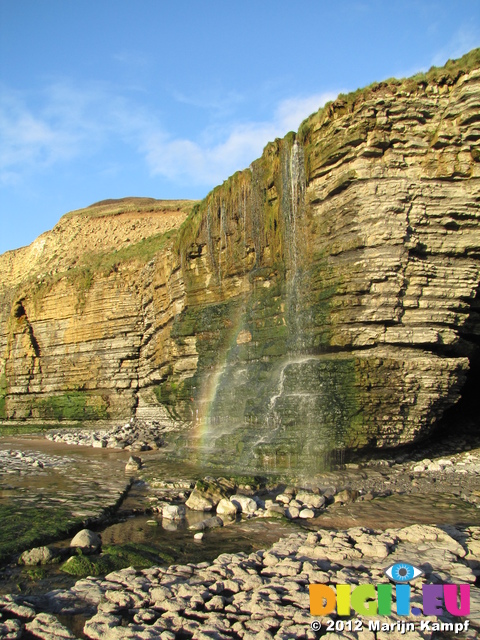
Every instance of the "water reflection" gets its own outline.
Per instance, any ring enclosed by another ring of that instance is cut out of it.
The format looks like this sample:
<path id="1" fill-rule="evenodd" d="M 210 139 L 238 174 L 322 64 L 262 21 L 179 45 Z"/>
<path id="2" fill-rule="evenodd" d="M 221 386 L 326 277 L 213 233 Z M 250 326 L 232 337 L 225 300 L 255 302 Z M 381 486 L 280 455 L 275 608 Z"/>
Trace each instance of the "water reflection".
<path id="1" fill-rule="evenodd" d="M 356 502 L 344 505 L 331 505 L 327 511 L 313 521 L 313 526 L 336 529 L 343 529 L 360 526 L 376 529 L 400 528 L 415 524 L 447 525 L 462 526 L 480 526 L 480 510 L 474 505 L 468 503 L 453 495 L 440 493 L 426 495 L 420 494 L 406 495 L 394 494 L 387 497 L 366 502 Z"/>

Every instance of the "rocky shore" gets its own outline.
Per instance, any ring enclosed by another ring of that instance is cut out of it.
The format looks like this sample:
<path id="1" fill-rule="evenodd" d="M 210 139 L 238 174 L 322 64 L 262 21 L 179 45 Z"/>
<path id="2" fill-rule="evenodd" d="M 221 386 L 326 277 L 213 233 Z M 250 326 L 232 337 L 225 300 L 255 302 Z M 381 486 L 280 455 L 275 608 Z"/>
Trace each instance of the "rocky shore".
<path id="1" fill-rule="evenodd" d="M 475 440 L 457 440 L 438 442 L 413 453 L 399 453 L 387 458 L 349 463 L 341 469 L 291 484 L 265 481 L 257 477 L 238 479 L 207 476 L 198 481 L 150 478 L 146 511 L 151 513 L 152 523 L 167 529 L 188 526 L 197 540 L 214 535 L 210 529 L 234 524 L 238 519 L 285 518 L 298 525 L 296 531 L 265 550 L 252 553 L 221 554 L 212 562 L 196 562 L 137 570 L 131 567 L 102 576 L 91 576 L 77 581 L 71 589 L 58 589 L 41 596 L 10 595 L 0 596 L 0 638 L 54 640 L 80 638 L 109 640 L 159 638 L 164 640 L 205 639 L 280 639 L 311 638 L 375 640 L 462 638 L 480 638 L 480 527 L 476 515 L 480 506 L 480 448 Z M 422 608 L 422 584 L 470 584 L 470 614 L 461 618 L 445 612 L 440 616 L 397 615 L 394 596 L 391 615 L 339 617 L 334 613 L 320 618 L 310 615 L 309 584 L 349 585 L 389 583 L 385 570 L 396 562 L 407 562 L 424 572 L 411 583 L 411 606 Z M 471 526 L 418 524 L 407 526 L 365 526 L 360 517 L 360 526 L 325 528 L 354 509 L 365 509 L 370 505 L 379 505 L 396 496 L 427 497 L 435 509 L 436 495 L 468 505 Z M 19 451 L 1 452 L 5 463 L 39 474 L 53 462 L 48 456 L 22 456 Z M 142 434 L 132 423 L 124 432 Z M 83 443 L 81 432 L 68 442 Z M 137 447 L 135 439 L 125 447 Z M 134 474 L 142 476 L 140 464 Z"/>
<path id="2" fill-rule="evenodd" d="M 55 469 L 59 469 L 68 465 L 71 460 L 65 456 L 57 456 L 38 452 L 33 455 L 19 450 L 8 449 L 6 450 L 0 450 L 0 475 L 7 474 L 39 474 L 42 470 Z"/>
<path id="3" fill-rule="evenodd" d="M 323 488 L 323 492 L 328 489 L 326 503 L 307 506 L 316 508 L 315 514 L 328 503 L 328 498 L 335 498 L 335 502 L 349 502 L 353 500 L 370 500 L 375 497 L 383 497 L 396 493 L 451 493 L 470 503 L 480 504 L 480 438 L 467 439 L 460 436 L 440 440 L 430 445 L 380 458 L 348 463 L 333 473 L 319 474 L 303 485 L 308 489 Z M 173 427 L 154 420 L 143 420 L 133 417 L 129 423 L 102 430 L 81 429 L 77 430 L 65 429 L 48 431 L 45 437 L 52 442 L 99 448 L 115 448 L 138 452 L 155 450 L 163 447 L 165 443 L 163 434 Z M 175 483 L 163 482 L 157 483 L 170 503 L 175 497 Z M 279 501 L 289 516 L 288 508 L 299 509 L 304 502 L 290 504 L 291 500 L 285 498 Z M 139 472 L 142 463 L 135 456 L 130 462 L 127 472 Z M 189 491 L 191 484 L 183 482 L 182 489 Z M 192 505 L 199 492 L 195 492 L 191 501 Z M 229 488 L 220 497 L 226 497 Z M 182 494 L 178 499 L 185 500 Z M 160 507 L 163 501 L 159 499 Z M 203 508 L 200 502 L 198 508 Z"/>
<path id="4" fill-rule="evenodd" d="M 402 529 L 373 530 L 361 527 L 340 531 L 324 531 L 298 532 L 280 540 L 269 550 L 248 554 L 222 554 L 212 563 L 177 565 L 140 570 L 129 568 L 111 573 L 104 578 L 91 577 L 79 581 L 69 590 L 52 592 L 42 597 L 0 597 L 0 637 L 15 638 L 68 639 L 78 637 L 56 618 L 84 615 L 83 636 L 92 640 L 148 639 L 177 640 L 188 638 L 199 640 L 241 639 L 246 640 L 341 638 L 364 640 L 395 640 L 401 637 L 430 639 L 454 637 L 445 631 L 435 632 L 440 623 L 460 623 L 465 629 L 465 619 L 452 616 L 445 611 L 439 616 L 398 616 L 393 605 L 391 615 L 380 617 L 355 616 L 355 630 L 346 630 L 346 619 L 334 615 L 313 618 L 310 614 L 309 585 L 372 584 L 386 583 L 385 569 L 396 562 L 407 562 L 421 569 L 425 574 L 412 582 L 411 607 L 422 607 L 422 585 L 451 582 L 470 585 L 470 610 L 468 627 L 460 637 L 472 640 L 480 635 L 480 590 L 474 585 L 480 574 L 480 527 L 457 528 L 413 525 Z M 416 627 L 405 636 L 398 629 L 408 621 Z M 372 621 L 392 625 L 393 631 L 372 626 Z M 343 621 L 343 632 L 334 631 L 337 620 Z"/>
<path id="5" fill-rule="evenodd" d="M 173 427 L 154 420 L 142 420 L 132 418 L 129 423 L 107 429 L 86 430 L 82 429 L 61 429 L 48 431 L 45 437 L 53 442 L 61 442 L 72 445 L 87 446 L 98 448 L 113 448 L 140 451 L 156 450 L 165 445 L 162 433 Z"/>
<path id="6" fill-rule="evenodd" d="M 240 513 L 249 517 L 285 517 L 295 521 L 318 519 L 319 526 L 326 513 L 339 506 L 393 496 L 429 495 L 433 497 L 445 495 L 471 506 L 480 507 L 480 441 L 471 438 L 471 445 L 461 438 L 437 442 L 415 452 L 403 453 L 391 457 L 346 464 L 341 469 L 317 475 L 308 480 L 286 483 L 262 483 L 260 478 L 254 478 L 237 484 L 234 479 L 206 477 L 195 484 L 189 481 L 150 480 L 149 500 L 152 511 L 170 520 L 177 520 L 185 517 L 184 505 L 190 510 L 207 511 L 223 518 L 234 517 Z M 140 463 L 131 462 L 131 471 L 141 474 Z M 207 523 L 211 526 L 221 526 L 221 521 L 209 518 Z"/>

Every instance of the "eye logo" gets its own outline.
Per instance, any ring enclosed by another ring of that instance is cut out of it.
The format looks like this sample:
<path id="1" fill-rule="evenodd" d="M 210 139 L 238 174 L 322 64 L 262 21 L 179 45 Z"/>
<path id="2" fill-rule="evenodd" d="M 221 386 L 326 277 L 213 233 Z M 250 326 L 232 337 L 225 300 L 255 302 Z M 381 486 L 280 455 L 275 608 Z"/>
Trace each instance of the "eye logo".
<path id="1" fill-rule="evenodd" d="M 412 565 L 407 563 L 400 562 L 392 565 L 385 570 L 387 577 L 395 582 L 400 583 L 406 583 L 411 581 L 423 574 L 424 572 L 420 569 Z"/>

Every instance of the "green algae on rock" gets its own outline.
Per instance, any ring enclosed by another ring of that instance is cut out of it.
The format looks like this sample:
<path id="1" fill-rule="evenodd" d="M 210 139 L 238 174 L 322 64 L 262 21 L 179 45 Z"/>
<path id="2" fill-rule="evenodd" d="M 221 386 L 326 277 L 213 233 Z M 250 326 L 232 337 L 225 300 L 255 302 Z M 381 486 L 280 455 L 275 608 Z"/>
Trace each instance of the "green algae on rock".
<path id="1" fill-rule="evenodd" d="M 100 555 L 86 556 L 80 552 L 72 556 L 62 565 L 61 570 L 71 575 L 84 578 L 90 575 L 105 575 L 111 572 L 133 566 L 137 569 L 148 568 L 152 566 L 171 564 L 175 557 L 171 551 L 160 551 L 155 547 L 140 542 L 120 545 L 106 545 Z"/>

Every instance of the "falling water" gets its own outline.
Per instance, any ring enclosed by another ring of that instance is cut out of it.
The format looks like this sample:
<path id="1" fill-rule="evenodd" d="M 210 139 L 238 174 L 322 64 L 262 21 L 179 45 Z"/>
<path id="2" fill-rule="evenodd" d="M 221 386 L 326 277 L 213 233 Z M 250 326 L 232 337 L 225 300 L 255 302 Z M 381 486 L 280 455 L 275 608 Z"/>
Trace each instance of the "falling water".
<path id="1" fill-rule="evenodd" d="M 225 259 L 227 255 L 227 235 L 226 231 L 227 227 L 226 216 L 226 209 L 225 202 L 222 200 L 220 207 L 220 234 L 219 247 L 218 256 L 219 254 L 218 263 L 218 278 L 219 286 L 222 287 L 222 251 L 225 250 Z"/>
<path id="2" fill-rule="evenodd" d="M 305 160 L 303 147 L 296 141 L 291 145 L 287 139 L 280 149 L 280 175 L 275 177 L 283 242 L 283 265 L 272 263 L 265 252 L 267 235 L 266 212 L 271 205 L 268 200 L 265 169 L 260 163 L 253 165 L 251 184 L 238 184 L 238 196 L 227 207 L 236 206 L 237 212 L 227 211 L 226 201 L 220 198 L 207 211 L 207 241 L 213 271 L 220 286 L 227 276 L 227 217 L 233 214 L 238 221 L 238 245 L 244 281 L 241 296 L 205 306 L 201 313 L 203 349 L 207 349 L 209 339 L 215 352 L 216 367 L 212 368 L 210 354 L 207 369 L 202 372 L 201 393 L 196 396 L 201 411 L 197 419 L 198 446 L 209 461 L 248 470 L 292 468 L 313 470 L 323 467 L 330 451 L 336 449 L 355 410 L 349 391 L 353 377 L 351 362 L 314 351 L 311 342 L 313 315 L 308 303 L 311 256 L 308 251 Z M 219 236 L 214 243 L 211 232 L 219 214 Z M 254 249 L 255 265 L 251 264 L 249 257 Z"/>
<path id="3" fill-rule="evenodd" d="M 292 242 L 293 260 L 292 270 L 294 283 L 298 275 L 299 239 L 297 229 L 299 225 L 299 218 L 303 212 L 304 196 L 306 187 L 304 161 L 304 151 L 302 146 L 295 140 L 290 153 L 289 172 L 290 208 L 289 215 L 291 223 L 293 244 Z"/>
<path id="4" fill-rule="evenodd" d="M 283 189 L 281 206 L 286 229 L 285 238 L 287 269 L 287 300 L 288 322 L 290 330 L 289 347 L 289 352 L 294 356 L 300 353 L 306 353 L 306 330 L 308 323 L 307 313 L 302 302 L 302 295 L 306 288 L 307 284 L 304 280 L 306 240 L 305 227 L 305 199 L 306 185 L 304 149 L 296 140 L 291 147 L 286 146 L 282 152 L 282 179 Z"/>

